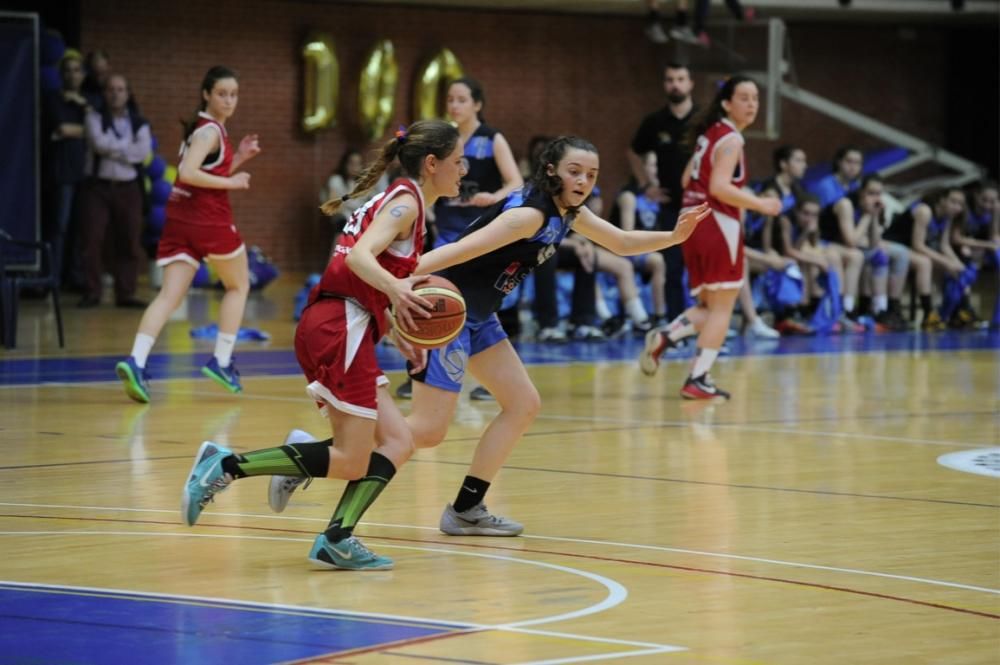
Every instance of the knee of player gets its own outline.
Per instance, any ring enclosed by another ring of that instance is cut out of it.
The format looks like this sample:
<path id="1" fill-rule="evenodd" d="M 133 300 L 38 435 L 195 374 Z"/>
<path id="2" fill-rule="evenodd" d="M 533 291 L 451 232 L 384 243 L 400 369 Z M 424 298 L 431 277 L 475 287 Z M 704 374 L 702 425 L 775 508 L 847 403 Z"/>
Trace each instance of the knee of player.
<path id="1" fill-rule="evenodd" d="M 504 410 L 518 415 L 529 422 L 534 421 L 538 415 L 541 409 L 541 398 L 536 388 L 532 385 L 529 389 L 518 390 L 514 402 L 501 405 Z"/>
<path id="2" fill-rule="evenodd" d="M 430 421 L 426 419 L 409 419 L 409 423 L 412 431 L 412 441 L 414 448 L 428 448 L 435 447 L 443 441 L 448 431 L 448 422 L 444 422 Z"/>

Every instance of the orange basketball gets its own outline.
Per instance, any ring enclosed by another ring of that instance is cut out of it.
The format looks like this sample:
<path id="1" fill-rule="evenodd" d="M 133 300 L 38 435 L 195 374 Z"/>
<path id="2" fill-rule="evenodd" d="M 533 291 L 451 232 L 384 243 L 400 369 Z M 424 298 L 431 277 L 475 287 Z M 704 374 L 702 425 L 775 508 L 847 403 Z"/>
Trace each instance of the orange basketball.
<path id="1" fill-rule="evenodd" d="M 464 299 L 458 288 L 450 280 L 432 274 L 429 280 L 418 285 L 413 291 L 432 303 L 431 318 L 414 316 L 415 329 L 405 330 L 396 320 L 396 331 L 399 336 L 416 346 L 428 349 L 440 348 L 456 338 L 463 328 L 466 317 L 466 307 Z"/>

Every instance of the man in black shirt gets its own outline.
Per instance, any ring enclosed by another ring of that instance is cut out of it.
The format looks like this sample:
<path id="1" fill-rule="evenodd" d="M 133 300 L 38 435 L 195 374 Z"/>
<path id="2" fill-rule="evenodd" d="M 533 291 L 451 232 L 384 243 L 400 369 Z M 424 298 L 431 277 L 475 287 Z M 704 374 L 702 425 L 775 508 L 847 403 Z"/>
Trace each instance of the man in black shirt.
<path id="1" fill-rule="evenodd" d="M 686 132 L 696 110 L 691 97 L 693 83 L 688 66 L 670 62 L 664 69 L 664 87 L 668 102 L 665 107 L 646 116 L 636 133 L 627 154 L 633 175 L 648 197 L 661 202 L 659 225 L 664 230 L 672 230 L 676 223 L 683 191 L 681 179 L 685 167 L 692 154 L 691 147 L 686 144 Z M 665 290 L 668 321 L 680 315 L 686 307 L 682 283 L 684 266 L 682 253 L 678 245 L 662 251 L 667 265 Z M 657 156 L 658 182 L 647 182 L 643 167 L 644 154 L 654 151 Z"/>

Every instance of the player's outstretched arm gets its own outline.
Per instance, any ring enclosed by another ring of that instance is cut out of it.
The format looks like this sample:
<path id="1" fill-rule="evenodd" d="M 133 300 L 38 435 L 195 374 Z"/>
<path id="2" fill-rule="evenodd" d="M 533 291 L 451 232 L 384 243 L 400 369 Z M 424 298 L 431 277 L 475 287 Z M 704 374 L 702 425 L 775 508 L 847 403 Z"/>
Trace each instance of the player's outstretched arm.
<path id="1" fill-rule="evenodd" d="M 596 243 L 617 254 L 624 256 L 648 253 L 678 244 L 687 239 L 698 225 L 711 212 L 706 203 L 686 210 L 679 216 L 677 225 L 673 231 L 645 231 L 641 230 L 625 231 L 598 217 L 586 208 L 581 208 L 574 229 Z"/>
<path id="2" fill-rule="evenodd" d="M 414 274 L 430 274 L 454 265 L 460 264 L 488 253 L 522 238 L 528 238 L 537 232 L 544 220 L 541 211 L 527 207 L 518 207 L 505 211 L 483 227 L 452 243 L 444 245 L 422 256 Z"/>

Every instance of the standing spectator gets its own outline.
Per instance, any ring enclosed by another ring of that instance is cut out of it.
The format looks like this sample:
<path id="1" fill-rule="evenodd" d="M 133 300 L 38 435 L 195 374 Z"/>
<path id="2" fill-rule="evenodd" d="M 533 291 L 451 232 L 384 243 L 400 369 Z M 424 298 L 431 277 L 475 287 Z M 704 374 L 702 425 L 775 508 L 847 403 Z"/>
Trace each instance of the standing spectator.
<path id="1" fill-rule="evenodd" d="M 164 268 L 162 288 L 141 319 L 130 355 L 115 366 L 129 398 L 144 403 L 149 401 L 146 361 L 156 339 L 171 314 L 182 303 L 203 258 L 211 261 L 225 288 L 220 308 L 218 332 L 214 354 L 201 372 L 233 393 L 242 391 L 239 374 L 231 358 L 250 287 L 246 247 L 234 224 L 228 191 L 249 189 L 250 173 L 236 171 L 260 152 L 257 135 L 244 136 L 234 154 L 224 124 L 235 112 L 238 99 L 238 84 L 235 72 L 218 65 L 208 70 L 202 82 L 200 110 L 185 125 L 177 177 L 166 208 L 166 222 L 157 250 L 157 264 Z"/>
<path id="2" fill-rule="evenodd" d="M 650 198 L 661 202 L 660 208 L 659 229 L 672 230 L 676 223 L 683 192 L 681 177 L 691 154 L 691 147 L 685 143 L 685 136 L 696 109 L 691 97 L 693 83 L 688 66 L 671 62 L 664 69 L 664 88 L 667 98 L 667 106 L 646 116 L 638 128 L 627 153 L 632 173 L 640 189 Z M 680 246 L 672 246 L 662 252 L 667 269 L 666 273 L 665 292 L 667 316 L 672 319 L 680 315 L 685 309 L 687 303 L 683 288 L 684 260 Z M 656 153 L 658 185 L 647 178 L 643 164 L 644 155 L 650 152 Z"/>
<path id="3" fill-rule="evenodd" d="M 85 76 L 82 85 L 81 92 L 91 108 L 100 111 L 104 104 L 104 93 L 111 71 L 110 58 L 104 50 L 96 50 L 88 53 L 84 62 L 84 70 Z"/>
<path id="4" fill-rule="evenodd" d="M 143 221 L 143 187 L 139 167 L 152 152 L 152 138 L 148 122 L 140 116 L 132 102 L 127 80 L 123 75 L 113 74 L 108 77 L 103 109 L 88 111 L 85 120 L 85 133 L 88 149 L 86 172 L 89 176 L 80 193 L 81 253 L 86 278 L 85 293 L 77 306 L 87 308 L 99 305 L 102 289 L 102 263 L 105 235 L 109 230 L 114 243 L 112 254 L 116 305 L 120 307 L 145 307 L 145 303 L 135 297 L 139 265 L 142 260 L 141 233 Z"/>
<path id="5" fill-rule="evenodd" d="M 695 152 L 683 175 L 685 209 L 707 202 L 711 212 L 705 222 L 697 227 L 684 247 L 685 263 L 688 267 L 692 293 L 699 301 L 664 328 L 650 330 L 639 363 L 644 374 L 653 375 L 657 371 L 661 354 L 680 339 L 698 334 L 698 348 L 691 371 L 681 390 L 681 397 L 699 400 L 728 399 L 731 394 L 716 387 L 709 374 L 725 339 L 735 303 L 744 279 L 744 260 L 742 222 L 743 210 L 749 208 L 769 216 L 778 215 L 782 205 L 776 198 L 756 196 L 743 188 L 748 179 L 743 150 L 744 140 L 741 131 L 754 122 L 759 106 L 758 86 L 746 76 L 732 76 L 720 87 L 710 107 L 700 116 L 690 132 L 697 137 Z"/>
<path id="6" fill-rule="evenodd" d="M 46 181 L 49 198 L 54 204 L 46 235 L 52 246 L 55 265 L 51 267 L 55 275 L 77 287 L 82 286 L 83 278 L 78 252 L 70 239 L 78 230 L 74 207 L 78 187 L 83 180 L 87 146 L 84 134 L 84 126 L 88 105 L 80 90 L 84 76 L 82 59 L 79 52 L 68 49 L 59 63 L 63 89 L 45 98 L 44 106 L 45 122 L 45 134 L 48 138 L 46 154 Z M 67 263 L 69 267 L 68 275 L 64 274 Z"/>
<path id="7" fill-rule="evenodd" d="M 458 197 L 441 197 L 433 207 L 434 227 L 436 231 L 434 248 L 455 241 L 469 225 L 483 213 L 485 209 L 505 199 L 509 193 L 521 188 L 524 182 L 509 144 L 504 136 L 495 128 L 485 124 L 483 113 L 486 99 L 483 87 L 477 80 L 470 77 L 463 77 L 450 82 L 446 98 L 447 113 L 458 129 L 464 147 L 463 158 L 466 167 Z M 474 400 L 491 401 L 493 397 L 481 386 L 475 386 L 469 397 Z M 406 381 L 397 388 L 396 396 L 407 399 L 412 392 L 412 382 L 408 376 Z"/>

